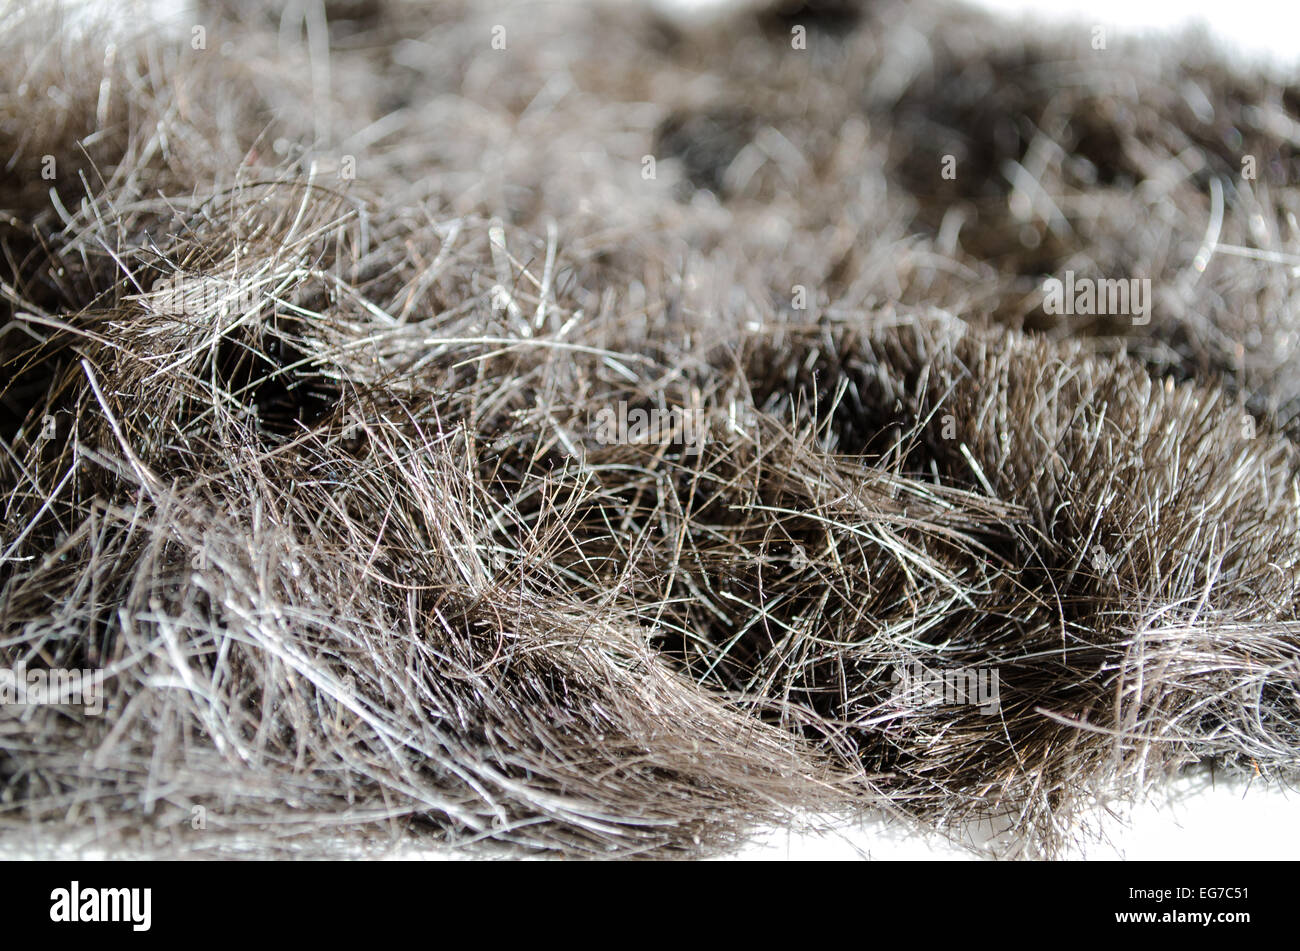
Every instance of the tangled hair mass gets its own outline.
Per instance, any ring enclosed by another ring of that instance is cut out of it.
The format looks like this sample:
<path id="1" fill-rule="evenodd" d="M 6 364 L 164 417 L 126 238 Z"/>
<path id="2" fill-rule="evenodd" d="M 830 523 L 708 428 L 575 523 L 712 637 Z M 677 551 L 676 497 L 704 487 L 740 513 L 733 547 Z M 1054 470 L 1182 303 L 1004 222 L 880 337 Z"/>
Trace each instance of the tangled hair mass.
<path id="1" fill-rule="evenodd" d="M 1300 89 L 1228 61 L 1201 37 L 1095 39 L 1086 27 L 1031 32 L 943 0 L 744 5 L 701 21 L 619 4 L 309 0 L 275 12 L 246 0 L 213 0 L 160 21 L 9 3 L 0 15 L 0 669 L 102 671 L 102 714 L 72 703 L 0 704 L 0 832 L 68 835 L 83 845 L 282 855 L 339 837 L 574 856 L 665 857 L 722 853 L 794 815 L 852 816 L 879 809 L 941 831 L 973 819 L 1003 824 L 997 855 L 1058 856 L 1106 803 L 1135 801 L 1192 765 L 1285 785 L 1300 770 L 1300 290 Z M 1053 306 L 1044 289 L 1132 289 L 1128 307 Z M 946 687 L 968 675 L 996 692 L 963 704 Z"/>

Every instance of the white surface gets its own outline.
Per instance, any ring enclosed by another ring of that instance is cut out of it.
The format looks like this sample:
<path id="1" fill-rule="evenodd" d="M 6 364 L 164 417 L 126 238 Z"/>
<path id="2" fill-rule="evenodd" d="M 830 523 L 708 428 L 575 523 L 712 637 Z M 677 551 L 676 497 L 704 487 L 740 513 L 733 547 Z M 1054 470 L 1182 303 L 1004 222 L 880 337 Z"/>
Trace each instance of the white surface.
<path id="1" fill-rule="evenodd" d="M 1114 0 L 1096 0 L 1086 3 L 1061 0 L 982 0 L 972 4 L 1007 14 L 1018 23 L 1062 21 L 1098 25 L 1129 33 L 1186 28 L 1190 25 L 1200 25 L 1218 42 L 1254 59 L 1293 66 L 1300 57 L 1300 4 L 1293 0 Z"/>
<path id="2" fill-rule="evenodd" d="M 1293 860 L 1300 856 L 1300 792 L 1255 783 L 1211 781 L 1200 773 L 1172 784 L 1163 801 L 1146 802 L 1125 815 L 1096 814 L 1097 834 L 1067 850 L 1063 858 L 1149 860 L 1260 859 Z M 987 838 L 988 828 L 975 823 L 959 831 L 957 838 L 976 848 L 963 848 L 948 839 L 881 819 L 821 833 L 797 826 L 771 831 L 758 838 L 738 855 L 744 860 L 803 860 L 836 859 L 912 860 L 925 859 L 966 860 L 981 858 L 979 846 Z"/>

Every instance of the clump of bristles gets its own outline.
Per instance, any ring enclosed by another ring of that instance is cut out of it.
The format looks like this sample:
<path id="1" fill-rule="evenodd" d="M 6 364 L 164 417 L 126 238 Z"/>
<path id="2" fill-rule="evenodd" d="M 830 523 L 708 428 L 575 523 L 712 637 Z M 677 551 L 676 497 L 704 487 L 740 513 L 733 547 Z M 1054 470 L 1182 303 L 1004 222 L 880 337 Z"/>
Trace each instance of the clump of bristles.
<path id="1" fill-rule="evenodd" d="M 201 7 L 202 44 L 184 23 L 144 35 L 0 7 L 0 402 L 0 666 L 103 668 L 108 698 L 101 718 L 76 706 L 0 707 L 0 827 L 70 831 L 78 841 L 172 843 L 175 847 L 277 849 L 348 829 L 592 854 L 683 855 L 735 845 L 759 824 L 886 807 L 945 829 L 971 817 L 1003 820 L 1025 854 L 1053 853 L 1100 802 L 1136 795 L 1192 763 L 1289 782 L 1300 767 L 1299 507 L 1296 474 L 1299 91 L 1226 66 L 1194 41 L 1092 44 L 1089 27 L 1040 37 L 940 4 L 779 4 L 690 25 L 615 6 L 308 2 L 292 20 L 232 1 Z M 1152 280 L 1152 322 L 1046 315 L 1041 282 L 1064 272 Z M 996 669 L 999 710 L 920 699 L 896 688 L 899 669 Z M 703 439 L 609 442 L 592 421 L 616 407 L 691 411 Z"/>

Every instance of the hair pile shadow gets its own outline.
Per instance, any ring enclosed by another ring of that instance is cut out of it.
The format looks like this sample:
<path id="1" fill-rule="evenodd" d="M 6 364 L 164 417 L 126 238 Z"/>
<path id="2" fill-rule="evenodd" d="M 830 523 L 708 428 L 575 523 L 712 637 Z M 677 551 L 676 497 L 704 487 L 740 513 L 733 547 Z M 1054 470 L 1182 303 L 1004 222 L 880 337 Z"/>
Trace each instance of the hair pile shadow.
<path id="1" fill-rule="evenodd" d="M 74 705 L 0 706 L 0 830 L 57 830 L 79 843 L 258 853 L 323 848 L 338 835 L 580 855 L 694 855 L 732 848 L 765 824 L 886 809 L 940 829 L 989 818 L 1009 827 L 1000 854 L 1055 855 L 1105 802 L 1134 799 L 1195 763 L 1286 784 L 1300 769 L 1300 488 L 1297 481 L 1300 90 L 1223 61 L 1202 38 L 1122 39 L 1095 50 L 1086 27 L 1032 33 L 945 3 L 770 3 L 696 23 L 611 4 L 310 2 L 285 15 L 229 0 L 157 28 L 0 8 L 0 667 L 103 669 L 104 715 Z M 1152 281 L 1151 322 L 1045 314 L 1041 282 L 1064 271 Z M 895 672 L 912 665 L 999 671 L 999 710 L 900 695 Z M 601 440 L 593 419 L 617 407 L 692 411 L 702 439 Z"/>

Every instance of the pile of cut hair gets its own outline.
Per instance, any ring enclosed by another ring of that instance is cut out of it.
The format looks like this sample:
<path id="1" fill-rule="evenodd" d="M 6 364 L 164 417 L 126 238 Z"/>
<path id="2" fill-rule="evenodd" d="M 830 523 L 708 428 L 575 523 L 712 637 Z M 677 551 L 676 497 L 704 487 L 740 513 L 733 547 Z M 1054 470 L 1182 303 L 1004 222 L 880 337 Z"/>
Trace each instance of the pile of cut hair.
<path id="1" fill-rule="evenodd" d="M 1132 36 L 1087 24 L 1034 30 L 943 1 L 746 4 L 692 20 L 630 3 L 308 0 L 284 6 L 217 0 L 148 17 L 75 5 L 0 4 L 0 669 L 101 671 L 103 711 L 58 697 L 0 705 L 0 832 L 102 847 L 281 855 L 348 841 L 580 856 L 690 856 L 724 852 L 793 817 L 892 814 L 921 829 L 999 826 L 998 855 L 1059 856 L 1107 805 L 1138 801 L 1193 766 L 1284 785 L 1300 775 L 1300 184 L 1300 87 L 1224 57 L 1206 35 Z M 1051 279 L 1149 288 L 1148 307 L 1127 313 L 1047 306 Z M 967 673 L 996 676 L 996 703 L 960 702 Z"/>

